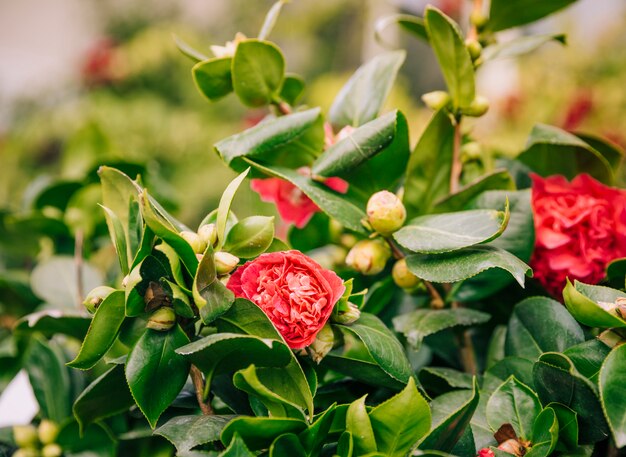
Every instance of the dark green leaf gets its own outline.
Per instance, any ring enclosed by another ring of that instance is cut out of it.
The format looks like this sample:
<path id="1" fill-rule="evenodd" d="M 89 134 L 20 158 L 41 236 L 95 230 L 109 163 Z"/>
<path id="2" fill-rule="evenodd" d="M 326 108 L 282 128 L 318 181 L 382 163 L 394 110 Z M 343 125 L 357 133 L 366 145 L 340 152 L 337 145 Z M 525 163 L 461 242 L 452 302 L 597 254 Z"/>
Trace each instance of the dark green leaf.
<path id="1" fill-rule="evenodd" d="M 126 312 L 126 316 L 137 316 L 144 313 L 146 304 L 144 296 L 151 282 L 157 282 L 163 277 L 169 276 L 166 268 L 155 256 L 149 255 L 133 268 L 129 275 L 125 290 Z"/>
<path id="2" fill-rule="evenodd" d="M 397 391 L 403 387 L 403 383 L 395 379 L 385 372 L 369 355 L 365 358 L 356 358 L 353 354 L 345 355 L 330 353 L 324 357 L 321 363 L 322 366 L 343 374 L 352 378 L 370 385 L 386 387 Z"/>
<path id="3" fill-rule="evenodd" d="M 211 101 L 216 101 L 232 92 L 233 90 L 233 83 L 231 73 L 232 57 L 230 57 L 204 59 L 192 67 L 192 74 L 195 85 L 204 96 Z"/>
<path id="4" fill-rule="evenodd" d="M 579 432 L 577 420 L 577 414 L 569 408 L 562 404 L 553 402 L 548 404 L 546 408 L 552 408 L 556 414 L 559 425 L 559 440 L 567 449 L 572 450 L 576 449 L 578 446 L 578 438 Z"/>
<path id="5" fill-rule="evenodd" d="M 240 258 L 254 258 L 266 251 L 271 244 L 274 238 L 274 218 L 262 216 L 251 216 L 238 222 L 230 231 L 224 245 L 224 250 Z"/>
<path id="6" fill-rule="evenodd" d="M 218 441 L 221 433 L 226 424 L 237 416 L 221 415 L 214 415 L 210 416 L 198 415 L 190 416 L 175 416 L 155 430 L 154 433 L 162 436 L 175 445 L 178 453 L 190 450 L 199 445 L 211 442 Z"/>
<path id="7" fill-rule="evenodd" d="M 266 105 L 275 100 L 283 84 L 285 65 L 284 58 L 279 48 L 272 43 L 254 39 L 249 39 L 239 42 L 232 63 L 232 83 L 235 92 L 243 103 L 248 106 L 255 107 Z"/>
<path id="8" fill-rule="evenodd" d="M 515 57 L 529 53 L 537 49 L 547 43 L 554 41 L 562 44 L 566 44 L 566 36 L 562 34 L 546 34 L 544 35 L 535 35 L 519 37 L 509 41 L 488 46 L 483 51 L 481 55 L 481 60 L 488 61 L 498 59 Z"/>
<path id="9" fill-rule="evenodd" d="M 62 427 L 56 440 L 63 450 L 63 456 L 68 457 L 115 457 L 116 453 L 115 439 L 113 437 L 111 432 L 102 424 L 93 424 L 89 426 L 81 433 L 78 423 L 74 421 L 66 422 Z"/>
<path id="10" fill-rule="evenodd" d="M 610 352 L 610 348 L 597 338 L 595 338 L 570 347 L 563 352 L 573 363 L 577 370 L 584 376 L 596 384 L 598 383 L 598 377 L 602 364 Z"/>
<path id="11" fill-rule="evenodd" d="M 513 356 L 505 357 L 487 370 L 485 374 L 482 388 L 484 393 L 492 393 L 505 381 L 512 376 L 526 386 L 533 387 L 533 377 L 532 373 L 533 367 L 533 361 L 519 357 Z"/>
<path id="12" fill-rule="evenodd" d="M 551 408 L 547 407 L 537 416 L 533 426 L 533 430 L 531 439 L 532 443 L 531 449 L 526 455 L 529 457 L 547 457 L 555 448 L 558 440 L 559 432 L 559 423 L 555 411 Z"/>
<path id="13" fill-rule="evenodd" d="M 604 412 L 609 424 L 617 449 L 626 446 L 626 399 L 623 394 L 624 385 L 626 385 L 626 345 L 621 345 L 615 347 L 603 363 L 599 378 L 600 396 Z"/>
<path id="14" fill-rule="evenodd" d="M 266 339 L 284 341 L 267 316 L 257 305 L 243 298 L 237 298 L 229 310 L 217 319 L 216 324 L 220 332 L 227 332 L 251 335 Z"/>
<path id="15" fill-rule="evenodd" d="M 592 134 L 576 132 L 575 135 L 600 153 L 608 162 L 614 171 L 618 169 L 622 164 L 625 152 L 619 145 L 604 138 Z"/>
<path id="16" fill-rule="evenodd" d="M 568 278 L 566 286 L 563 291 L 563 297 L 568 310 L 573 315 L 575 319 L 583 324 L 591 327 L 608 328 L 626 328 L 626 321 L 617 314 L 615 307 L 615 301 L 619 298 L 626 298 L 626 293 L 608 287 L 591 285 L 585 284 L 575 280 L 573 285 Z"/>
<path id="17" fill-rule="evenodd" d="M 606 273 L 609 284 L 612 287 L 620 289 L 624 289 L 626 286 L 626 258 L 620 258 L 612 261 L 607 265 L 606 269 Z"/>
<path id="18" fill-rule="evenodd" d="M 294 457 L 307 457 L 307 454 L 303 448 L 298 438 L 295 434 L 284 434 L 277 438 L 272 444 L 270 448 L 270 457 L 281 457 L 285 456 Z"/>
<path id="19" fill-rule="evenodd" d="M 457 192 L 451 195 L 447 196 L 436 202 L 434 213 L 443 213 L 463 210 L 468 209 L 467 205 L 485 191 L 496 190 L 500 190 L 515 191 L 515 184 L 511 175 L 507 170 L 499 169 L 479 178 L 463 187 Z M 501 204 L 496 207 L 501 207 Z"/>
<path id="20" fill-rule="evenodd" d="M 532 439 L 532 429 L 535 419 L 541 411 L 541 404 L 536 393 L 513 377 L 512 375 L 493 393 L 489 399 L 486 412 L 489 425 L 493 431 L 497 431 L 502 425 L 507 423 L 511 424 L 518 436 L 528 440 Z"/>
<path id="21" fill-rule="evenodd" d="M 577 0 L 552 0 L 547 2 L 543 0 L 518 0 L 514 3 L 509 0 L 492 0 L 490 7 L 488 27 L 494 31 L 498 31 L 530 23 L 549 15 L 566 7 L 575 2 Z"/>
<path id="22" fill-rule="evenodd" d="M 430 393 L 438 395 L 447 393 L 453 390 L 462 389 L 472 389 L 472 375 L 451 368 L 439 367 L 424 367 L 419 372 L 418 377 L 423 389 Z"/>
<path id="23" fill-rule="evenodd" d="M 295 105 L 301 98 L 305 88 L 305 81 L 299 75 L 287 73 L 280 93 L 280 98 L 286 102 L 291 105 Z"/>
<path id="24" fill-rule="evenodd" d="M 236 434 L 240 435 L 243 439 L 248 447 L 253 450 L 263 449 L 267 449 L 277 437 L 286 433 L 293 433 L 298 434 L 306 429 L 306 422 L 301 420 L 286 418 L 256 417 L 249 417 L 241 416 L 231 421 L 224 429 L 221 435 L 222 442 L 226 445 L 230 444 Z"/>

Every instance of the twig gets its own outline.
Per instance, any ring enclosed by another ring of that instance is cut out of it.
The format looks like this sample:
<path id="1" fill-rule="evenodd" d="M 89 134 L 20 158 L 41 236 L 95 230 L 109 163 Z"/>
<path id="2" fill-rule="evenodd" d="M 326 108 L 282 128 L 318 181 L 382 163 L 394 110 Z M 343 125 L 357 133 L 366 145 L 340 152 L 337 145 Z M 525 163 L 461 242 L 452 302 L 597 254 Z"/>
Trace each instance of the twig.
<path id="1" fill-rule="evenodd" d="M 190 373 L 194 387 L 196 391 L 196 397 L 201 410 L 204 415 L 213 415 L 214 413 L 209 401 L 205 401 L 204 394 L 205 387 L 202 373 L 196 366 L 192 364 L 191 366 Z"/>
<path id="2" fill-rule="evenodd" d="M 460 178 L 462 172 L 461 149 L 461 117 L 459 116 L 456 120 L 454 127 L 453 148 L 453 152 L 450 175 L 450 182 L 449 184 L 450 194 L 454 194 L 458 191 Z"/>
<path id="3" fill-rule="evenodd" d="M 405 257 L 405 255 L 398 247 L 391 238 L 385 236 L 385 240 L 389 246 L 395 259 L 399 260 Z"/>
<path id="4" fill-rule="evenodd" d="M 280 100 L 276 100 L 278 101 L 273 101 L 272 103 L 278 110 L 282 115 L 287 115 L 292 113 L 292 110 L 290 105 L 284 101 Z"/>
<path id="5" fill-rule="evenodd" d="M 482 14 L 483 10 L 483 0 L 473 0 L 473 14 Z M 471 24 L 470 31 L 469 29 L 468 35 L 468 39 L 476 39 L 478 36 L 478 32 L 477 28 L 475 24 Z"/>
<path id="6" fill-rule="evenodd" d="M 83 274 L 83 253 L 84 235 L 82 229 L 77 229 L 75 239 L 75 245 L 74 256 L 76 279 L 77 305 L 80 309 L 82 304 L 84 295 Z"/>

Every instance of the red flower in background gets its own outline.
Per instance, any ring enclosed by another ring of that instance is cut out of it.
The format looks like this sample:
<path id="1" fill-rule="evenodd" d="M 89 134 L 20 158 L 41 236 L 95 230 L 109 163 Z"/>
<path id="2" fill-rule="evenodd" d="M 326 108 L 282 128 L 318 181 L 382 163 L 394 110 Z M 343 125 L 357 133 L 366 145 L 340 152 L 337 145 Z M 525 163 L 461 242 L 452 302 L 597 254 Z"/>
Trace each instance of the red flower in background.
<path id="1" fill-rule="evenodd" d="M 591 284 L 596 284 L 604 278 L 606 265 L 614 259 L 626 256 L 626 191 L 606 186 L 595 180 L 586 174 L 581 174 L 569 183 L 563 176 L 541 177 L 533 174 L 532 201 L 536 238 L 534 251 L 531 262 L 535 277 L 554 297 L 560 297 L 567 278 L 574 279 Z"/>
<path id="2" fill-rule="evenodd" d="M 591 90 L 580 90 L 573 98 L 569 105 L 568 105 L 566 113 L 562 122 L 562 129 L 570 131 L 576 130 L 591 113 L 594 107 Z"/>
<path id="3" fill-rule="evenodd" d="M 245 298 L 253 302 L 263 310 L 291 348 L 300 349 L 311 344 L 330 316 L 335 305 L 346 289 L 342 281 L 333 271 L 324 269 L 310 258 L 298 251 L 291 251 L 266 253 L 238 268 L 228 281 L 227 286 L 236 296 Z"/>
<path id="4" fill-rule="evenodd" d="M 495 457 L 495 453 L 491 450 L 487 448 L 483 448 L 478 451 L 477 457 Z"/>
<path id="5" fill-rule="evenodd" d="M 90 85 L 97 85 L 109 83 L 116 79 L 115 58 L 116 49 L 115 44 L 111 39 L 105 38 L 95 43 L 88 51 L 82 66 L 81 73 L 86 83 Z"/>

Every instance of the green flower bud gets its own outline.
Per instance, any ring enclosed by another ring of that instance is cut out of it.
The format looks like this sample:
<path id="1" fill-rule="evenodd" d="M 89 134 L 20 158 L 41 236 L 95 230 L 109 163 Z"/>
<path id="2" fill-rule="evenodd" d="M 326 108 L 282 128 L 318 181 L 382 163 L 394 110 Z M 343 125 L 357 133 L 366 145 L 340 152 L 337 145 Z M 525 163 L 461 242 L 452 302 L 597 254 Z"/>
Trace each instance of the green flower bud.
<path id="1" fill-rule="evenodd" d="M 397 261 L 394 265 L 392 271 L 392 277 L 396 285 L 401 288 L 409 290 L 413 289 L 419 285 L 421 281 L 419 278 L 409 271 L 406 260 L 404 258 Z"/>
<path id="2" fill-rule="evenodd" d="M 27 448 L 36 446 L 38 443 L 38 438 L 37 429 L 33 425 L 27 424 L 29 425 L 24 425 L 14 426 L 13 429 L 14 440 L 17 446 L 21 448 Z"/>
<path id="3" fill-rule="evenodd" d="M 182 231 L 179 235 L 191 246 L 194 252 L 198 254 L 202 254 L 206 248 L 206 244 L 197 233 L 189 231 Z"/>
<path id="4" fill-rule="evenodd" d="M 477 160 L 481 158 L 482 153 L 482 149 L 479 143 L 473 141 L 463 144 L 461 148 L 461 153 L 463 161 L 467 162 L 468 161 Z"/>
<path id="5" fill-rule="evenodd" d="M 472 11 L 470 15 L 470 21 L 476 28 L 480 30 L 480 29 L 484 28 L 488 21 L 488 19 L 482 12 L 478 11 Z"/>
<path id="6" fill-rule="evenodd" d="M 307 347 L 307 351 L 313 361 L 319 364 L 324 357 L 332 350 L 334 343 L 334 333 L 331 327 L 327 322 L 318 333 L 315 339 L 311 345 Z"/>
<path id="7" fill-rule="evenodd" d="M 425 105 L 433 110 L 437 111 L 445 107 L 449 106 L 451 99 L 450 95 L 444 91 L 434 91 L 427 93 L 423 94 L 421 98 Z"/>
<path id="8" fill-rule="evenodd" d="M 218 275 L 225 275 L 229 273 L 234 270 L 239 262 L 239 258 L 231 254 L 226 252 L 221 251 L 215 253 L 214 258 L 216 269 Z"/>
<path id="9" fill-rule="evenodd" d="M 115 291 L 115 289 L 107 286 L 98 286 L 89 292 L 89 293 L 83 302 L 83 304 L 89 312 L 93 314 L 101 303 L 109 294 Z"/>
<path id="10" fill-rule="evenodd" d="M 489 102 L 487 98 L 479 95 L 475 97 L 475 98 L 468 107 L 461 109 L 462 113 L 468 116 L 475 117 L 479 117 L 484 115 L 488 111 L 489 107 Z"/>
<path id="11" fill-rule="evenodd" d="M 203 243 L 207 246 L 213 246 L 217 240 L 217 229 L 215 224 L 206 224 L 200 227 L 198 231 L 198 235 Z"/>
<path id="12" fill-rule="evenodd" d="M 343 246 L 349 249 L 351 248 L 358 242 L 358 238 L 355 235 L 347 233 L 342 235 L 341 236 L 340 241 Z"/>
<path id="13" fill-rule="evenodd" d="M 391 255 L 390 249 L 385 243 L 380 240 L 374 239 L 368 239 L 357 242 L 353 248 L 349 252 L 346 258 L 346 265 L 355 270 L 365 275 L 374 275 L 380 273 L 385 267 L 387 261 Z"/>
<path id="14" fill-rule="evenodd" d="M 147 328 L 160 331 L 166 331 L 170 329 L 175 325 L 176 321 L 176 316 L 172 308 L 168 307 L 161 307 L 152 313 L 146 325 Z"/>
<path id="15" fill-rule="evenodd" d="M 43 448 L 41 453 L 42 457 L 59 457 L 61 456 L 63 452 L 61 447 L 57 444 L 48 444 L 43 447 Z"/>
<path id="16" fill-rule="evenodd" d="M 43 445 L 54 443 L 56 439 L 59 432 L 59 428 L 57 424 L 50 420 L 45 419 L 41 421 L 38 427 L 38 434 L 39 440 Z"/>
<path id="17" fill-rule="evenodd" d="M 464 42 L 473 61 L 475 61 L 481 56 L 482 48 L 481 44 L 475 39 L 468 39 Z"/>
<path id="18" fill-rule="evenodd" d="M 37 449 L 33 448 L 21 448 L 14 452 L 12 456 L 15 457 L 40 457 L 40 454 Z"/>
<path id="19" fill-rule="evenodd" d="M 401 200 L 394 194 L 388 191 L 379 191 L 371 196 L 367 204 L 367 209 L 368 221 L 374 230 L 384 236 L 387 236 L 401 228 L 406 218 L 406 210 Z"/>
<path id="20" fill-rule="evenodd" d="M 348 310 L 339 313 L 333 317 L 333 321 L 340 324 L 352 324 L 360 318 L 361 312 L 357 305 L 347 302 Z"/>

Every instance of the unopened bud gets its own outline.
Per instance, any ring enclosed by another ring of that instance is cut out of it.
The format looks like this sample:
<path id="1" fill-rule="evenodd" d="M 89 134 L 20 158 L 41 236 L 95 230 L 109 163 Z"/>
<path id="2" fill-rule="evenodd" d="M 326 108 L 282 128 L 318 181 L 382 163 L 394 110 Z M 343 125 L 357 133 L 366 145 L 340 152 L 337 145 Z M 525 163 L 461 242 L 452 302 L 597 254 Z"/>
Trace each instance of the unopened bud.
<path id="1" fill-rule="evenodd" d="M 355 235 L 346 233 L 346 234 L 341 235 L 340 241 L 343 246 L 349 249 L 353 247 L 358 241 L 358 239 Z"/>
<path id="2" fill-rule="evenodd" d="M 193 251 L 197 254 L 202 254 L 206 248 L 206 244 L 197 233 L 189 231 L 182 231 L 179 235 L 192 247 Z"/>
<path id="3" fill-rule="evenodd" d="M 626 319 L 626 297 L 618 297 L 615 302 L 617 315 L 618 314 L 622 319 Z"/>
<path id="4" fill-rule="evenodd" d="M 479 95 L 474 98 L 474 99 L 469 106 L 462 109 L 462 113 L 468 116 L 475 117 L 479 117 L 484 115 L 488 111 L 489 107 L 489 102 L 487 98 Z"/>
<path id="5" fill-rule="evenodd" d="M 34 448 L 20 448 L 12 454 L 12 457 L 40 457 L 40 454 L 38 450 Z"/>
<path id="6" fill-rule="evenodd" d="M 430 108 L 437 111 L 450 105 L 451 99 L 450 95 L 444 91 L 434 91 L 427 93 L 423 94 L 421 98 L 425 105 Z"/>
<path id="7" fill-rule="evenodd" d="M 368 221 L 374 230 L 384 236 L 391 234 L 401 228 L 406 218 L 406 210 L 401 200 L 394 194 L 388 191 L 379 191 L 371 196 L 367 204 L 367 209 Z"/>
<path id="8" fill-rule="evenodd" d="M 83 302 L 83 304 L 89 312 L 93 314 L 105 298 L 111 293 L 115 291 L 115 289 L 107 286 L 98 286 L 89 292 L 87 296 Z"/>
<path id="9" fill-rule="evenodd" d="M 400 288 L 410 290 L 416 288 L 420 283 L 420 279 L 416 276 L 408 269 L 406 260 L 404 258 L 397 261 L 394 265 L 392 271 L 392 277 L 396 285 Z"/>
<path id="10" fill-rule="evenodd" d="M 63 452 L 61 447 L 57 444 L 49 444 L 45 446 L 44 446 L 41 453 L 42 457 L 61 457 L 61 456 Z"/>
<path id="11" fill-rule="evenodd" d="M 481 29 L 487 24 L 488 20 L 488 19 L 482 12 L 478 11 L 473 11 L 470 15 L 470 21 L 476 28 L 480 30 Z"/>
<path id="12" fill-rule="evenodd" d="M 239 262 L 239 258 L 231 254 L 226 252 L 221 251 L 215 253 L 214 258 L 215 263 L 216 271 L 218 275 L 225 275 L 229 273 L 234 270 Z"/>
<path id="13" fill-rule="evenodd" d="M 14 426 L 13 429 L 14 441 L 17 446 L 23 448 L 35 447 L 38 442 L 38 438 L 37 429 L 32 425 L 29 424 L 27 425 Z"/>
<path id="14" fill-rule="evenodd" d="M 215 224 L 206 224 L 200 227 L 198 231 L 198 235 L 203 243 L 207 246 L 213 246 L 217 240 L 217 229 Z"/>
<path id="15" fill-rule="evenodd" d="M 520 444 L 518 440 L 512 438 L 505 441 L 498 446 L 497 449 L 507 452 L 516 456 L 520 457 L 524 455 L 526 451 L 525 447 Z"/>
<path id="16" fill-rule="evenodd" d="M 391 255 L 390 249 L 385 243 L 375 239 L 373 240 L 370 239 L 357 242 L 353 248 L 349 252 L 346 258 L 346 265 L 355 270 L 365 275 L 374 275 L 380 273 L 385 267 L 387 261 Z"/>
<path id="17" fill-rule="evenodd" d="M 466 39 L 465 44 L 471 57 L 473 61 L 477 60 L 480 56 L 482 51 L 482 47 L 480 43 L 475 39 Z"/>
<path id="18" fill-rule="evenodd" d="M 340 311 L 337 315 L 333 317 L 333 321 L 337 323 L 346 325 L 351 324 L 358 320 L 360 318 L 361 312 L 357 305 L 347 302 L 348 309 L 344 311 Z"/>
<path id="19" fill-rule="evenodd" d="M 38 429 L 38 434 L 39 440 L 43 445 L 54 443 L 56 439 L 59 432 L 59 428 L 57 424 L 50 420 L 45 419 L 40 422 Z"/>
<path id="20" fill-rule="evenodd" d="M 480 159 L 482 154 L 482 149 L 479 143 L 473 141 L 463 144 L 461 148 L 461 152 L 462 160 L 466 162 Z"/>
<path id="21" fill-rule="evenodd" d="M 147 328 L 160 331 L 166 331 L 172 328 L 176 322 L 176 316 L 172 308 L 168 307 L 161 307 L 152 313 L 146 325 Z"/>
<path id="22" fill-rule="evenodd" d="M 319 364 L 324 357 L 332 350 L 334 343 L 334 334 L 331 326 L 327 322 L 318 333 L 315 339 L 311 345 L 307 347 L 307 351 L 314 362 Z"/>

